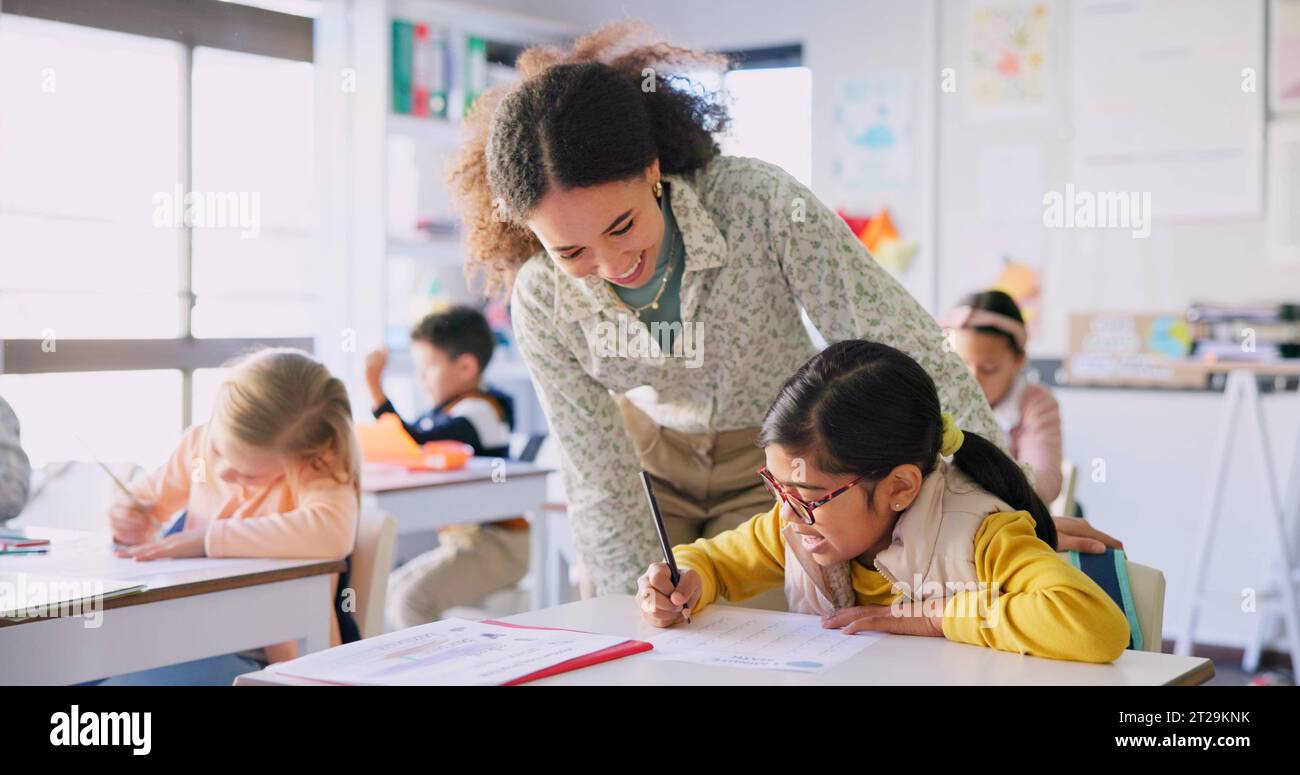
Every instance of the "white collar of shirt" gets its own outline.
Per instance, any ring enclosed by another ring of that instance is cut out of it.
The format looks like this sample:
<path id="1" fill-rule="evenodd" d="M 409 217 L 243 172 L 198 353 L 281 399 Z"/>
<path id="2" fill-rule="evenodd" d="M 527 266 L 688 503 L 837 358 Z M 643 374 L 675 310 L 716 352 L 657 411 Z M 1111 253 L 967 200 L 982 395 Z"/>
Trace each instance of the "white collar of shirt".
<path id="1" fill-rule="evenodd" d="M 702 270 L 720 267 L 726 263 L 727 251 L 726 241 L 709 211 L 705 208 L 691 185 L 680 175 L 664 175 L 663 179 L 671 188 L 670 206 L 684 241 L 686 252 L 682 295 L 683 316 L 687 305 L 685 275 Z M 623 309 L 623 305 L 607 281 L 594 274 L 581 279 L 572 277 L 558 267 L 553 267 L 555 277 L 554 318 L 562 322 L 570 322 L 590 316 L 601 310 L 616 312 Z"/>
<path id="2" fill-rule="evenodd" d="M 1020 407 L 1026 384 L 1023 373 L 1017 375 L 1009 391 L 997 405 L 993 407 L 993 413 L 996 421 L 1004 434 L 1010 434 L 1012 429 L 1019 424 L 1021 417 Z"/>

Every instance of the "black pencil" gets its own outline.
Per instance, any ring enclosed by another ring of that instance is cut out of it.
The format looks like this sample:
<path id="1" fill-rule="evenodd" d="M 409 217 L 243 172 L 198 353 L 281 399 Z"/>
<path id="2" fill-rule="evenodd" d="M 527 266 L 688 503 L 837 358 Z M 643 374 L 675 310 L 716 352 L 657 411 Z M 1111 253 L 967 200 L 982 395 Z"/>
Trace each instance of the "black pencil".
<path id="1" fill-rule="evenodd" d="M 649 504 L 665 561 L 670 570 L 671 580 L 675 589 L 679 583 L 680 577 L 664 522 L 654 493 L 650 475 L 642 469 L 640 475 Z M 683 604 L 683 614 L 687 622 L 690 624 L 689 605 Z"/>

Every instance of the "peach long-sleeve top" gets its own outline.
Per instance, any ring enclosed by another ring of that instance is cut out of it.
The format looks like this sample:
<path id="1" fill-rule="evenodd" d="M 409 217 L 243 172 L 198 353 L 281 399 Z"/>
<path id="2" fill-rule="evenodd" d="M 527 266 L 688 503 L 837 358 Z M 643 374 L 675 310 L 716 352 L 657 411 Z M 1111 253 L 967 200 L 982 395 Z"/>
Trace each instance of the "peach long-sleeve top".
<path id="1" fill-rule="evenodd" d="M 166 463 L 130 488 L 136 498 L 155 501 L 153 516 L 160 524 L 182 509 L 188 509 L 185 529 L 205 528 L 205 553 L 211 557 L 305 558 L 340 559 L 352 554 L 359 517 L 358 497 L 352 484 L 339 482 L 328 472 L 304 466 L 263 486 L 249 488 L 223 481 L 212 474 L 214 470 L 204 424 L 190 428 Z M 268 649 L 268 656 L 274 661 L 289 655 L 283 648 Z M 339 643 L 337 621 L 332 620 L 332 643 Z"/>

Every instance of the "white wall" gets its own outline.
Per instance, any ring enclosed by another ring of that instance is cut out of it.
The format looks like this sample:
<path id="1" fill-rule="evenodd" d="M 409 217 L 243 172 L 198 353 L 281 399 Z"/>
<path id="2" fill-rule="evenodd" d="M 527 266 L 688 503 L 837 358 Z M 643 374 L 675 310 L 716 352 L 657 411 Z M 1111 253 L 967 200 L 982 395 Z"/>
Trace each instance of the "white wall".
<path id="1" fill-rule="evenodd" d="M 940 0 L 940 63 L 958 70 L 959 92 L 941 95 L 939 138 L 940 196 L 939 305 L 946 310 L 964 294 L 992 281 L 988 264 L 1007 245 L 1024 245 L 1023 252 L 1041 251 L 1045 258 L 1043 326 L 1029 347 L 1034 356 L 1060 356 L 1066 352 L 1068 314 L 1073 311 L 1178 311 L 1194 300 L 1242 301 L 1300 295 L 1300 265 L 1281 267 L 1266 259 L 1266 230 L 1264 217 L 1206 222 L 1157 222 L 1148 239 L 1132 239 L 1127 231 L 1031 229 L 1029 234 L 1008 236 L 1007 230 L 985 222 L 980 213 L 979 159 L 981 151 L 998 145 L 1027 143 L 1041 149 L 1048 190 L 1061 191 L 1071 179 L 1069 161 L 1072 120 L 1068 96 L 1070 69 L 1085 64 L 1072 61 L 1069 41 L 1070 3 L 1048 0 L 1053 32 L 1052 52 L 1059 52 L 1050 103 L 1041 120 L 982 124 L 967 118 L 960 86 L 964 24 L 963 3 Z M 1207 87 L 1205 110 L 1213 112 L 1218 97 Z M 1159 110 L 1159 94 L 1152 94 L 1152 110 Z M 1240 0 L 1243 6 L 1264 0 Z"/>
<path id="2" fill-rule="evenodd" d="M 833 185 L 831 147 L 817 141 L 831 132 L 835 92 L 839 78 L 863 76 L 884 71 L 900 71 L 913 76 L 916 96 L 912 111 L 916 127 L 918 174 L 916 185 L 870 207 L 888 203 L 895 223 L 903 237 L 920 241 L 922 251 L 928 250 L 932 214 L 923 166 L 931 155 L 923 152 L 924 132 L 932 123 L 924 118 L 934 96 L 923 91 L 920 82 L 929 53 L 925 44 L 925 9 L 931 1 L 901 2 L 894 0 L 820 0 L 802 3 L 769 0 L 738 2 L 699 2 L 695 0 L 662 0 L 651 3 L 608 2 L 603 0 L 480 0 L 476 5 L 540 15 L 587 29 L 621 18 L 637 18 L 649 23 L 668 40 L 685 45 L 717 50 L 733 50 L 794 43 L 803 44 L 804 64 L 812 70 L 812 110 L 813 134 L 812 189 L 831 208 L 852 204 Z M 925 306 L 932 307 L 934 279 L 931 260 L 918 256 L 915 268 L 902 281 Z"/>

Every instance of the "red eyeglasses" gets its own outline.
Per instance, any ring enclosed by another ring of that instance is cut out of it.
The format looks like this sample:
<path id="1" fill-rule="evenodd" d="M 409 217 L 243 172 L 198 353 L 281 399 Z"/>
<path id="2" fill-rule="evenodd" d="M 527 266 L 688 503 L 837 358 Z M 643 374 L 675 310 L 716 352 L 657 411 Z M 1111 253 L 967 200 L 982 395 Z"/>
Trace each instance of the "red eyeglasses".
<path id="1" fill-rule="evenodd" d="M 815 524 L 814 510 L 824 505 L 865 479 L 866 475 L 860 476 L 849 483 L 835 490 L 828 495 L 816 501 L 806 501 L 794 494 L 789 492 L 775 480 L 764 466 L 757 471 L 760 476 L 773 496 L 790 506 L 805 524 L 811 525 Z"/>

